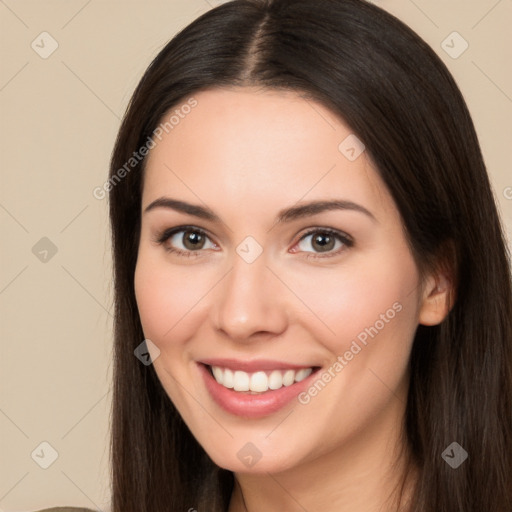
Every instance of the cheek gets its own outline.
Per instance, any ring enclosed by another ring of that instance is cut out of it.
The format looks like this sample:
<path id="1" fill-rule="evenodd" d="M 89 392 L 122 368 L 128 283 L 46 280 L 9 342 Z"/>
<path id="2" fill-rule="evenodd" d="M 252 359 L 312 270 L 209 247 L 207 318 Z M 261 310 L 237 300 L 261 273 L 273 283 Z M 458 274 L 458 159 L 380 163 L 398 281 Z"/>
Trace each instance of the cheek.
<path id="1" fill-rule="evenodd" d="M 306 317 L 310 327 L 314 326 L 318 339 L 328 346 L 330 352 L 339 354 L 349 349 L 352 341 L 356 338 L 363 343 L 378 334 L 404 331 L 409 333 L 415 329 L 417 317 L 418 272 L 414 261 L 409 252 L 403 253 L 388 252 L 389 254 L 372 254 L 349 263 L 330 268 L 317 269 L 314 274 L 298 270 L 289 280 L 294 283 L 294 292 L 309 307 Z"/>
<path id="2" fill-rule="evenodd" d="M 176 267 L 172 265 L 163 257 L 153 250 L 140 248 L 134 279 L 136 299 L 140 317 L 145 336 L 158 345 L 160 349 L 170 348 L 170 341 L 184 340 L 193 335 L 193 331 L 188 332 L 197 322 L 190 322 L 191 318 L 201 314 L 202 308 L 202 299 L 214 285 L 214 280 L 208 278 L 207 271 L 198 269 L 196 265 Z"/>
<path id="3" fill-rule="evenodd" d="M 361 429 L 362 425 L 370 424 L 404 391 L 403 384 L 406 377 L 410 351 L 417 324 L 418 306 L 418 272 L 412 257 L 405 255 L 397 259 L 390 257 L 357 262 L 353 267 L 317 273 L 313 283 L 297 276 L 298 292 L 318 318 L 309 315 L 310 320 L 303 320 L 303 325 L 327 351 L 328 355 L 324 371 L 299 398 L 299 403 L 304 406 L 304 414 L 318 418 L 322 437 L 330 439 L 335 443 Z"/>

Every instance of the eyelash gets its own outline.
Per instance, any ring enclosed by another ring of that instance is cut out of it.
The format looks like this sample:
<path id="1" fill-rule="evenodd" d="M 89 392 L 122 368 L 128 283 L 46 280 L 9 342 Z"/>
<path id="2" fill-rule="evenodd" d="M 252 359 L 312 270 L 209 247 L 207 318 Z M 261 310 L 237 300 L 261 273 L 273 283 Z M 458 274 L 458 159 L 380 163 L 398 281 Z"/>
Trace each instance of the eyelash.
<path id="1" fill-rule="evenodd" d="M 312 258 L 319 259 L 332 257 L 338 255 L 347 248 L 351 248 L 354 244 L 353 240 L 349 236 L 342 232 L 329 228 L 312 228 L 302 235 L 296 245 L 308 236 L 317 233 L 326 234 L 334 237 L 343 243 L 343 247 L 334 252 L 327 253 L 322 255 L 319 253 L 312 253 L 306 250 L 304 258 Z M 157 235 L 154 241 L 160 245 L 162 245 L 170 238 L 174 235 L 180 232 L 191 231 L 210 239 L 209 235 L 203 230 L 194 226 L 181 226 L 175 228 L 167 229 Z M 179 256 L 188 257 L 199 257 L 202 250 L 192 251 L 185 251 L 171 247 L 166 246 L 165 250 L 170 253 L 174 253 Z"/>

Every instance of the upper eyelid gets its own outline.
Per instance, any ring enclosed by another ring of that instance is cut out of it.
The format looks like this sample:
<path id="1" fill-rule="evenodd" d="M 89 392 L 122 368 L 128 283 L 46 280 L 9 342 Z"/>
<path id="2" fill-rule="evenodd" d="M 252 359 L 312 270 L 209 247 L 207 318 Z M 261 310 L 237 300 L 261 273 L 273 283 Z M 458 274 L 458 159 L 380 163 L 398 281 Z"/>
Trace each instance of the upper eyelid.
<path id="1" fill-rule="evenodd" d="M 167 239 L 182 231 L 196 231 L 207 236 L 209 239 L 215 238 L 206 230 L 197 226 L 188 225 L 184 226 L 179 226 L 172 228 L 165 229 L 156 233 L 155 238 L 157 241 L 163 238 Z"/>
<path id="2" fill-rule="evenodd" d="M 317 232 L 321 233 L 324 232 L 331 234 L 339 238 L 344 239 L 352 243 L 353 243 L 353 238 L 349 234 L 344 232 L 344 231 L 332 228 L 323 228 L 317 227 L 319 228 L 311 228 L 307 230 L 304 234 L 302 234 L 299 240 L 302 240 L 304 237 L 309 236 Z"/>

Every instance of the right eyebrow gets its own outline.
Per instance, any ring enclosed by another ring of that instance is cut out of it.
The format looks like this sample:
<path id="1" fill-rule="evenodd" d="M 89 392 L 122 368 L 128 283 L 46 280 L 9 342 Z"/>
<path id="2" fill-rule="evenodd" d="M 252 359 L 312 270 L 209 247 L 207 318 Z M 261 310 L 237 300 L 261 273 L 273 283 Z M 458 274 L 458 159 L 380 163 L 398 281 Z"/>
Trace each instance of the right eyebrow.
<path id="1" fill-rule="evenodd" d="M 176 200 L 166 197 L 161 197 L 154 201 L 145 208 L 144 213 L 145 213 L 157 208 L 168 208 L 206 220 L 213 222 L 221 222 L 220 218 L 211 210 L 209 208 L 198 205 L 194 205 L 183 201 Z"/>

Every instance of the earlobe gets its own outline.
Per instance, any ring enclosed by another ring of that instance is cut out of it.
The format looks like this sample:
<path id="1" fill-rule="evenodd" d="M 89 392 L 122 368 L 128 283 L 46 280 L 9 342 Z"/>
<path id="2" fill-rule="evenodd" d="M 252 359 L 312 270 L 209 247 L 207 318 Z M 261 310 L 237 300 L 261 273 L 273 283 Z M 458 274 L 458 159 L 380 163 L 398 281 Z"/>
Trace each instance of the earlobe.
<path id="1" fill-rule="evenodd" d="M 422 301 L 419 314 L 419 323 L 423 325 L 431 326 L 440 324 L 445 319 L 452 307 L 453 288 L 452 283 L 448 276 L 441 272 L 426 279 L 423 292 Z"/>

